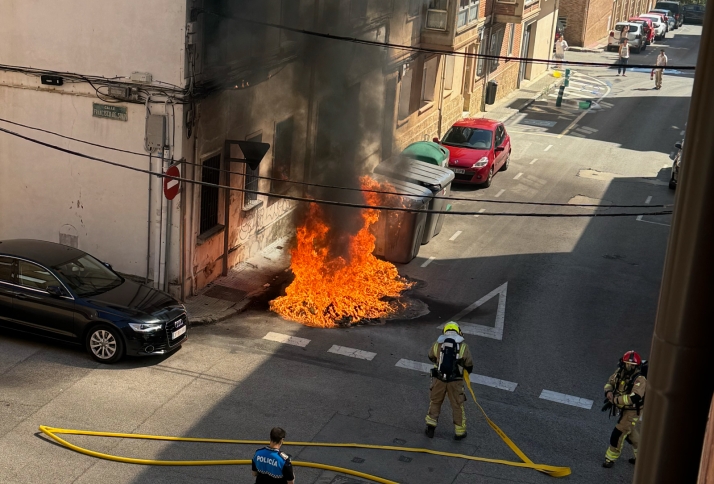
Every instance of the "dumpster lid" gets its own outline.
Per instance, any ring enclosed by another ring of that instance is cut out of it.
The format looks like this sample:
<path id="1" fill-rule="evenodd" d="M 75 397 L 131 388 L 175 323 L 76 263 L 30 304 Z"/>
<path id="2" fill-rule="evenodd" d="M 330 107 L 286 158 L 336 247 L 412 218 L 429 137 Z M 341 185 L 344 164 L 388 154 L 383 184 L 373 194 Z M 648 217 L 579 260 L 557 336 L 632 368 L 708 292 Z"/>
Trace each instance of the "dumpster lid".
<path id="1" fill-rule="evenodd" d="M 421 161 L 412 159 L 399 155 L 377 165 L 374 170 L 375 173 L 384 175 L 388 177 L 420 184 L 429 188 L 440 190 L 449 184 L 453 180 L 455 176 L 454 172 L 446 168 L 429 164 Z"/>
<path id="2" fill-rule="evenodd" d="M 422 205 L 430 200 L 433 196 L 433 192 L 426 187 L 405 181 L 386 177 L 386 176 L 376 174 L 371 177 L 381 183 L 388 183 L 393 187 L 397 193 L 405 193 L 409 194 L 409 197 L 402 197 L 404 199 L 404 205 L 408 208 L 412 205 Z"/>
<path id="3" fill-rule="evenodd" d="M 445 166 L 449 158 L 450 152 L 444 147 L 436 143 L 427 141 L 421 141 L 410 144 L 402 151 L 401 155 L 437 166 Z"/>

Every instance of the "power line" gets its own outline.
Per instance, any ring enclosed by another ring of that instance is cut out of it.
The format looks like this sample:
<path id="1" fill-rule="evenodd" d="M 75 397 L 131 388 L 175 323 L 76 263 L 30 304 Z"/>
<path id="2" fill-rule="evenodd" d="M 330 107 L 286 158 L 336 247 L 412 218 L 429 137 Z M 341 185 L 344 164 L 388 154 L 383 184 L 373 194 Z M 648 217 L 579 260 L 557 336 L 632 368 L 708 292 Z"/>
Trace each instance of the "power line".
<path id="1" fill-rule="evenodd" d="M 308 30 L 295 28 L 279 24 L 218 13 L 202 9 L 200 11 L 217 17 L 264 26 L 320 38 L 399 50 L 422 53 L 461 56 L 462 57 L 472 57 L 478 59 L 513 61 L 533 63 L 561 63 L 551 59 L 520 57 L 514 57 L 476 53 L 461 52 L 391 43 L 387 42 L 380 42 Z M 571 66 L 615 68 L 617 64 L 600 62 L 568 61 L 562 63 Z M 695 70 L 697 66 L 668 66 L 669 69 L 690 70 Z M 647 64 L 628 64 L 629 68 L 650 68 L 654 66 Z"/>
<path id="2" fill-rule="evenodd" d="M 536 217 L 543 218 L 581 218 L 604 217 L 628 217 L 640 215 L 670 215 L 672 211 L 620 213 L 563 214 L 523 213 L 501 212 L 483 212 L 441 211 L 409 208 L 403 207 L 377 206 L 330 200 L 312 199 L 308 198 L 262 192 L 257 190 L 250 190 L 188 179 L 180 177 L 172 177 L 164 174 L 125 165 L 64 148 L 32 138 L 17 133 L 0 127 L 0 131 L 16 137 L 54 150 L 117 167 L 161 178 L 168 178 L 186 183 L 217 188 L 245 193 L 250 193 L 282 199 L 320 204 L 353 208 L 418 213 L 470 216 L 477 215 L 486 216 Z"/>
<path id="3" fill-rule="evenodd" d="M 448 196 L 436 196 L 432 198 L 453 201 L 479 202 L 484 203 L 541 206 L 574 207 L 602 208 L 604 205 L 590 204 L 578 204 L 547 202 L 537 202 L 478 199 Z M 415 197 L 414 194 L 399 192 L 339 186 L 292 180 L 286 180 L 274 177 L 256 176 L 256 178 L 313 187 L 370 193 L 411 197 Z M 41 132 L 88 145 L 133 155 L 147 157 L 149 154 L 111 147 L 64 135 L 40 128 L 30 126 L 0 118 L 0 122 L 6 123 Z M 245 177 L 245 173 L 219 168 L 210 167 L 197 163 L 179 159 L 178 163 L 193 166 L 197 166 L 201 168 Z M 607 205 L 608 208 L 669 208 L 674 204 L 652 205 L 647 205 Z"/>

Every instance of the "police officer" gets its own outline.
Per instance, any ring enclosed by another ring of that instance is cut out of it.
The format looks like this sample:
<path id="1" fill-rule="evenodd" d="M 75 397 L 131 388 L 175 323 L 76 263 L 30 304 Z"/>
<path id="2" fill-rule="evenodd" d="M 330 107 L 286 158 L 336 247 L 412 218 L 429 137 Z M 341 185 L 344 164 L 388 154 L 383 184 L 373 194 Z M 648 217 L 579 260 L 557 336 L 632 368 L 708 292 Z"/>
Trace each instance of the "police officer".
<path id="1" fill-rule="evenodd" d="M 618 370 L 609 379 L 604 388 L 606 398 L 619 412 L 618 422 L 610 437 L 610 445 L 606 452 L 606 457 L 602 467 L 611 468 L 621 454 L 625 439 L 631 444 L 635 457 L 628 460 L 631 464 L 635 464 L 640 440 L 640 435 L 636 425 L 640 417 L 644 402 L 647 382 L 643 370 L 643 361 L 638 353 L 634 351 L 627 351 L 622 358 Z"/>
<path id="2" fill-rule="evenodd" d="M 270 431 L 270 445 L 257 450 L 252 460 L 252 468 L 253 474 L 256 478 L 255 484 L 294 484 L 295 479 L 290 456 L 280 451 L 280 449 L 283 443 L 286 433 L 282 428 L 276 427 Z"/>
<path id="3" fill-rule="evenodd" d="M 458 323 L 450 322 L 444 326 L 443 333 L 429 350 L 428 358 L 436 365 L 432 370 L 432 375 L 430 391 L 430 404 L 428 413 L 426 417 L 426 436 L 433 439 L 444 399 L 447 395 L 452 408 L 453 421 L 455 428 L 454 440 L 460 440 L 466 437 L 466 419 L 464 405 L 466 399 L 463 381 L 463 369 L 471 373 L 473 369 L 473 363 L 470 351 L 464 339 Z"/>

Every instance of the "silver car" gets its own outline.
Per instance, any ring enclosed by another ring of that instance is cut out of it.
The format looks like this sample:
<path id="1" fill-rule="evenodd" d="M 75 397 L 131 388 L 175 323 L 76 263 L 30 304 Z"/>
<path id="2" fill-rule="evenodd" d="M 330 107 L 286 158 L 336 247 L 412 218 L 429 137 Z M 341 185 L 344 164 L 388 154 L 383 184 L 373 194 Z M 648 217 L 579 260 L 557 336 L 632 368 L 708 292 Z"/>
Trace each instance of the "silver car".
<path id="1" fill-rule="evenodd" d="M 630 47 L 631 52 L 639 53 L 645 49 L 647 39 L 643 32 L 642 24 L 629 22 L 618 22 L 610 33 L 608 40 L 607 50 L 618 50 L 623 38 L 623 32 L 626 28 L 628 29 L 626 34 Z"/>

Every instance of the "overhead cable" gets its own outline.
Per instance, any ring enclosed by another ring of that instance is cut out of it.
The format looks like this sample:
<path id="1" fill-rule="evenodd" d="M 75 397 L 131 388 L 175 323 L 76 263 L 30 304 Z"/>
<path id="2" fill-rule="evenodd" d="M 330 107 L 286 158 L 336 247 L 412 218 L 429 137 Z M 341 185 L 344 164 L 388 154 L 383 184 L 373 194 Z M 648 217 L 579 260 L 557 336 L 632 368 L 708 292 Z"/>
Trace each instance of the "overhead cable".
<path id="1" fill-rule="evenodd" d="M 477 215 L 482 216 L 538 217 L 543 218 L 581 218 L 604 217 L 628 217 L 642 215 L 670 215 L 673 211 L 614 213 L 562 214 L 528 213 L 500 212 L 473 212 L 442 210 L 431 210 L 389 206 L 361 204 L 331 200 L 315 199 L 258 191 L 187 179 L 182 177 L 174 177 L 144 169 L 133 167 L 47 143 L 0 127 L 0 131 L 10 135 L 51 149 L 116 167 L 161 178 L 167 178 L 194 185 L 207 186 L 244 193 L 248 193 L 301 202 L 306 202 L 327 205 L 362 209 L 434 214 L 469 216 Z"/>

